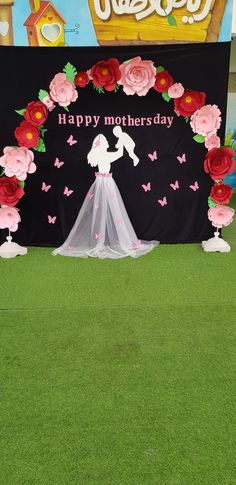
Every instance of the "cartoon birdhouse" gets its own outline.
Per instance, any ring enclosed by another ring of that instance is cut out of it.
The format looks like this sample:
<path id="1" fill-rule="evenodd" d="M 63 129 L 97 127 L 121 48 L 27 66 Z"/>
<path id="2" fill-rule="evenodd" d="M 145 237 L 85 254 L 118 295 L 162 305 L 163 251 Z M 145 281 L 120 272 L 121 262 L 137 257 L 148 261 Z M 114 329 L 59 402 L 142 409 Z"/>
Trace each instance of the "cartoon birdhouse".
<path id="1" fill-rule="evenodd" d="M 14 5 L 14 0 L 0 0 L 0 45 L 13 45 L 13 37 L 12 18 L 12 8 Z"/>
<path id="2" fill-rule="evenodd" d="M 28 38 L 30 46 L 43 46 L 48 47 L 65 46 L 65 34 L 64 25 L 66 24 L 66 20 L 64 18 L 56 8 L 51 1 L 30 0 L 31 13 L 24 24 L 27 29 Z"/>

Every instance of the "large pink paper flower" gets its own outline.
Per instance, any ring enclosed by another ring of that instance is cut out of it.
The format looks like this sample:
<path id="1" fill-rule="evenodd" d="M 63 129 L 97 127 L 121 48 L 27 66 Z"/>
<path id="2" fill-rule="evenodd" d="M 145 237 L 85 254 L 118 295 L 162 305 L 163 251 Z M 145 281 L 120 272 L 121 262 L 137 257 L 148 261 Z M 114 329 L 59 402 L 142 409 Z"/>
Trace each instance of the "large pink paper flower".
<path id="1" fill-rule="evenodd" d="M 18 228 L 18 225 L 21 220 L 19 213 L 17 208 L 11 207 L 4 207 L 0 208 L 0 229 L 8 229 L 12 232 L 16 232 Z"/>
<path id="2" fill-rule="evenodd" d="M 219 108 L 215 105 L 207 105 L 195 111 L 193 115 L 191 116 L 191 120 L 190 124 L 192 128 L 193 132 L 199 134 L 203 136 L 210 136 L 216 134 L 221 125 L 221 112 Z"/>
<path id="3" fill-rule="evenodd" d="M 18 180 L 23 181 L 27 179 L 27 173 L 34 173 L 36 170 L 36 166 L 34 162 L 34 155 L 32 151 L 24 147 L 5 147 L 3 151 L 4 155 L 0 159 L 0 165 L 4 168 L 6 177 L 10 177 L 15 176 Z"/>
<path id="4" fill-rule="evenodd" d="M 208 218 L 211 222 L 213 226 L 217 228 L 221 228 L 229 225 L 232 223 L 235 211 L 231 208 L 223 205 L 218 205 L 214 207 L 211 207 L 208 211 Z"/>
<path id="5" fill-rule="evenodd" d="M 169 97 L 175 99 L 179 98 L 183 95 L 184 91 L 184 88 L 182 84 L 180 83 L 174 83 L 173 85 L 169 87 L 168 92 Z"/>
<path id="6" fill-rule="evenodd" d="M 55 101 L 61 106 L 67 106 L 71 104 L 69 103 L 76 101 L 78 97 L 78 93 L 73 82 L 69 80 L 67 80 L 66 75 L 63 73 L 59 73 L 54 76 L 54 77 L 50 84 L 50 97 Z"/>
<path id="7" fill-rule="evenodd" d="M 211 135 L 206 137 L 205 141 L 205 145 L 208 150 L 208 151 L 214 148 L 219 148 L 221 145 L 221 141 L 219 137 L 215 134 L 213 134 Z"/>
<path id="8" fill-rule="evenodd" d="M 131 95 L 137 94 L 139 96 L 145 96 L 150 88 L 154 86 L 156 78 L 156 70 L 153 62 L 149 60 L 143 61 L 139 55 L 131 60 L 122 64 L 120 67 L 121 75 L 121 79 L 117 82 L 123 86 L 124 94 Z"/>

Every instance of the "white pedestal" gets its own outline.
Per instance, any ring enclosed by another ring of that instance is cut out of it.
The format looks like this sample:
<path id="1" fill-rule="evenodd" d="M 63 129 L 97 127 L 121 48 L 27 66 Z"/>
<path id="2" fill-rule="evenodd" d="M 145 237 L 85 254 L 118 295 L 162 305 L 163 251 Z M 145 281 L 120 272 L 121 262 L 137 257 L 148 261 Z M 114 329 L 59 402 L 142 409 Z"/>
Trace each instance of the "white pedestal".
<path id="1" fill-rule="evenodd" d="M 12 242 L 12 236 L 7 236 L 7 242 L 4 242 L 0 247 L 0 257 L 5 258 L 7 259 L 16 257 L 18 255 L 23 255 L 27 254 L 27 248 L 21 246 L 14 242 Z"/>
<path id="2" fill-rule="evenodd" d="M 204 251 L 207 252 L 230 252 L 231 248 L 229 244 L 220 237 L 219 238 L 219 233 L 218 231 L 214 233 L 214 237 L 209 239 L 210 240 L 204 241 L 202 242 L 202 246 Z"/>

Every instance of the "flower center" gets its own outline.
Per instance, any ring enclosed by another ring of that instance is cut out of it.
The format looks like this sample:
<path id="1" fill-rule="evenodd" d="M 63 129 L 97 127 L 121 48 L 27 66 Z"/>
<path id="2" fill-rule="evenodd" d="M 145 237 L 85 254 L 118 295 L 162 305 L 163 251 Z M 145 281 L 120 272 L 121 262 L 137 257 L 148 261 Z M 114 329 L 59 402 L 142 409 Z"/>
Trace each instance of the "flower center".
<path id="1" fill-rule="evenodd" d="M 191 96 L 187 96 L 185 99 L 186 103 L 188 103 L 188 104 L 192 102 L 192 97 Z"/>
<path id="2" fill-rule="evenodd" d="M 26 138 L 30 140 L 33 138 L 33 134 L 30 132 L 29 132 L 26 134 Z"/>
<path id="3" fill-rule="evenodd" d="M 163 78 L 160 80 L 160 84 L 164 85 L 165 83 L 166 85 L 166 80 L 167 79 Z"/>
<path id="4" fill-rule="evenodd" d="M 108 74 L 108 72 L 109 72 L 107 68 L 102 68 L 102 75 L 104 75 L 104 76 Z"/>
<path id="5" fill-rule="evenodd" d="M 79 76 L 78 80 L 81 81 L 83 80 L 82 76 Z"/>
<path id="6" fill-rule="evenodd" d="M 222 193 L 222 189 L 218 189 L 218 193 L 221 194 Z"/>
<path id="7" fill-rule="evenodd" d="M 42 118 L 42 116 L 41 112 L 36 112 L 35 115 L 36 118 L 38 119 Z"/>

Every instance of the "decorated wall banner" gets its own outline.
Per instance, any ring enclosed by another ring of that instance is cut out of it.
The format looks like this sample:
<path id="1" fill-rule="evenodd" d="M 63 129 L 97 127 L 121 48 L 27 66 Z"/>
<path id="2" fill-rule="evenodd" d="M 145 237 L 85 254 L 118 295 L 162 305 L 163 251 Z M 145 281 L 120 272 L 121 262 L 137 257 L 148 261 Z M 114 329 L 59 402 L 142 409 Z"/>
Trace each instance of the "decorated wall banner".
<path id="1" fill-rule="evenodd" d="M 0 0 L 0 45 L 37 46 L 49 47 L 68 46 L 113 45 L 140 45 L 160 43 L 184 43 L 229 41 L 231 37 L 232 15 L 232 0 L 74 0 L 55 0 L 51 1 L 29 0 Z"/>
<path id="2" fill-rule="evenodd" d="M 1 81 L 0 101 L 3 115 L 0 121 L 0 170 L 0 228 L 16 232 L 17 241 L 24 244 L 59 246 L 66 238 L 85 200 L 91 202 L 86 214 L 96 210 L 99 217 L 101 205 L 96 199 L 92 186 L 96 172 L 112 175 L 118 186 L 138 241 L 142 240 L 172 243 L 199 242 L 211 235 L 212 225 L 218 228 L 231 223 L 234 211 L 229 206 L 233 188 L 224 182 L 226 175 L 232 173 L 236 165 L 232 158 L 235 152 L 228 146 L 224 146 L 224 134 L 227 94 L 227 75 L 229 55 L 229 43 L 219 43 L 193 46 L 177 45 L 173 54 L 173 46 L 138 47 L 108 48 L 89 48 L 52 50 L 19 48 L 16 56 L 11 48 L 1 48 L 2 63 L 8 63 L 8 71 Z M 124 217 L 117 214 L 115 224 L 122 224 Z M 218 58 L 228 61 L 218 69 Z M 103 181 L 107 190 L 112 183 Z M 111 190 L 107 195 L 112 200 L 114 194 Z M 93 237 L 103 234 L 96 229 Z M 20 72 L 20 83 L 16 77 L 16 72 Z M 30 67 L 22 72 L 22 65 Z"/>

